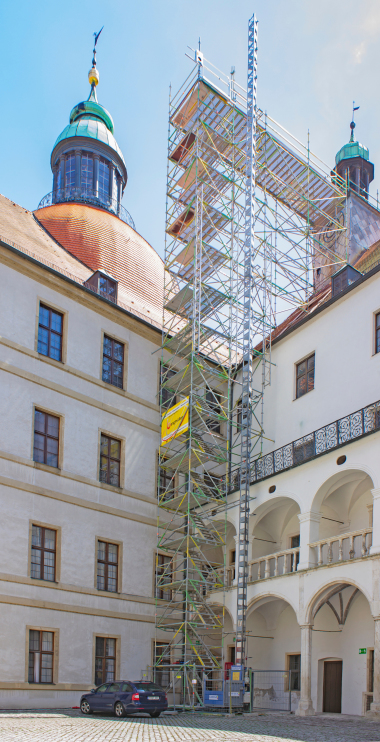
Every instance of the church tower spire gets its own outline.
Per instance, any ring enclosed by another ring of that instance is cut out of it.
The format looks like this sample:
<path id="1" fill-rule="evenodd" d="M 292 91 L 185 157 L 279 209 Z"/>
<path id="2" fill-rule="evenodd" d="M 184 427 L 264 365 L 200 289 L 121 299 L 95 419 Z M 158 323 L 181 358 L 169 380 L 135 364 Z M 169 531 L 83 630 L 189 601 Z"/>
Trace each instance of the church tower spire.
<path id="1" fill-rule="evenodd" d="M 99 74 L 96 64 L 97 43 L 103 28 L 94 37 L 92 66 L 88 74 L 88 79 L 91 87 L 89 97 L 75 106 L 70 113 L 69 123 L 56 140 L 51 155 L 51 166 L 53 174 L 53 191 L 40 202 L 39 208 L 50 204 L 70 201 L 84 203 L 109 211 L 131 224 L 130 216 L 121 205 L 121 200 L 127 181 L 127 171 L 123 155 L 114 136 L 114 123 L 110 114 L 97 100 L 97 88 L 99 81 Z"/>
<path id="2" fill-rule="evenodd" d="M 349 142 L 340 149 L 337 154 L 335 160 L 335 170 L 347 183 L 350 189 L 354 191 L 364 198 L 368 199 L 369 189 L 369 185 L 372 181 L 374 177 L 374 166 L 369 160 L 369 149 L 355 140 L 354 131 L 356 127 L 354 118 L 355 111 L 359 110 L 359 106 L 356 106 L 354 101 L 352 119 L 350 125 L 351 132 Z"/>

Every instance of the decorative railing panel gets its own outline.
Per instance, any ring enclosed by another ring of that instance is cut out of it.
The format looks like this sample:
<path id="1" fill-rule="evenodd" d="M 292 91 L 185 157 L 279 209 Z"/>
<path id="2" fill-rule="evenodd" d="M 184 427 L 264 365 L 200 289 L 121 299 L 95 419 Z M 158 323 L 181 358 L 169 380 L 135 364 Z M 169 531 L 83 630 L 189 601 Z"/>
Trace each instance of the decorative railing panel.
<path id="1" fill-rule="evenodd" d="M 120 202 L 116 199 L 100 195 L 91 189 L 73 188 L 65 188 L 48 194 L 41 200 L 37 208 L 40 209 L 57 203 L 66 202 L 77 202 L 89 204 L 109 211 L 118 217 L 135 230 L 135 224 L 130 214 Z"/>
<path id="2" fill-rule="evenodd" d="M 356 439 L 380 429 L 380 400 L 325 426 L 255 460 L 252 464 L 252 473 L 251 484 L 306 462 L 316 457 Z M 231 493 L 239 488 L 239 472 L 232 472 L 230 489 Z"/>

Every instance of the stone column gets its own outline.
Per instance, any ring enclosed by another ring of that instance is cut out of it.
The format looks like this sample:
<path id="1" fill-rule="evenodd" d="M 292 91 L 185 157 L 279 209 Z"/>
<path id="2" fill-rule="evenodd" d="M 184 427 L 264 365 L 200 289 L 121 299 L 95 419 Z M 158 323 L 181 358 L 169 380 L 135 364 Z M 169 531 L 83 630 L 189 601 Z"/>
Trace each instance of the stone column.
<path id="1" fill-rule="evenodd" d="M 300 702 L 296 714 L 300 716 L 310 716 L 316 714 L 312 703 L 311 694 L 311 663 L 312 641 L 312 625 L 304 625 L 300 627 L 301 629 L 301 679 Z"/>
<path id="2" fill-rule="evenodd" d="M 314 549 L 310 548 L 309 544 L 319 540 L 319 525 L 321 517 L 320 513 L 312 511 L 298 514 L 300 525 L 300 559 L 297 569 L 299 570 L 308 569 L 317 565 L 317 556 Z"/>
<path id="3" fill-rule="evenodd" d="M 374 617 L 374 667 L 373 690 L 373 702 L 371 703 L 370 710 L 366 715 L 371 718 L 380 719 L 380 617 Z"/>
<path id="4" fill-rule="evenodd" d="M 371 490 L 373 501 L 372 528 L 373 528 L 372 539 L 372 545 L 370 549 L 370 554 L 380 554 L 380 487 L 375 489 Z"/>

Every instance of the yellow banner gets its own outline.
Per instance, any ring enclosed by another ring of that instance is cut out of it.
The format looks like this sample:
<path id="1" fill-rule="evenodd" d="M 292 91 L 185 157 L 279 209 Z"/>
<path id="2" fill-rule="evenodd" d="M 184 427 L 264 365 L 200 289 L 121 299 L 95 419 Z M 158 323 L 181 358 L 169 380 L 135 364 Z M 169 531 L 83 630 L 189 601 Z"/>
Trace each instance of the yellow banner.
<path id="1" fill-rule="evenodd" d="M 162 419 L 161 428 L 161 445 L 164 445 L 174 438 L 180 435 L 188 429 L 189 425 L 189 399 L 188 397 L 167 410 Z"/>

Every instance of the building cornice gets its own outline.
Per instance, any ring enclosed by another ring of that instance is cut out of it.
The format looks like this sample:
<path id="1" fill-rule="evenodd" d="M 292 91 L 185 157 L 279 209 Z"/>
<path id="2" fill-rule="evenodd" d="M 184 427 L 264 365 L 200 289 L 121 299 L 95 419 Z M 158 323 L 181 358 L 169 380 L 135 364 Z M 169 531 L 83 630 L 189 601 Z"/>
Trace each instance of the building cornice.
<path id="1" fill-rule="evenodd" d="M 0 261 L 14 270 L 18 270 L 25 275 L 56 290 L 83 305 L 138 334 L 156 344 L 161 345 L 161 338 L 162 330 L 153 326 L 149 321 L 135 315 L 122 307 L 95 293 L 83 285 L 78 283 L 71 278 L 5 242 L 3 237 L 0 241 Z"/>

